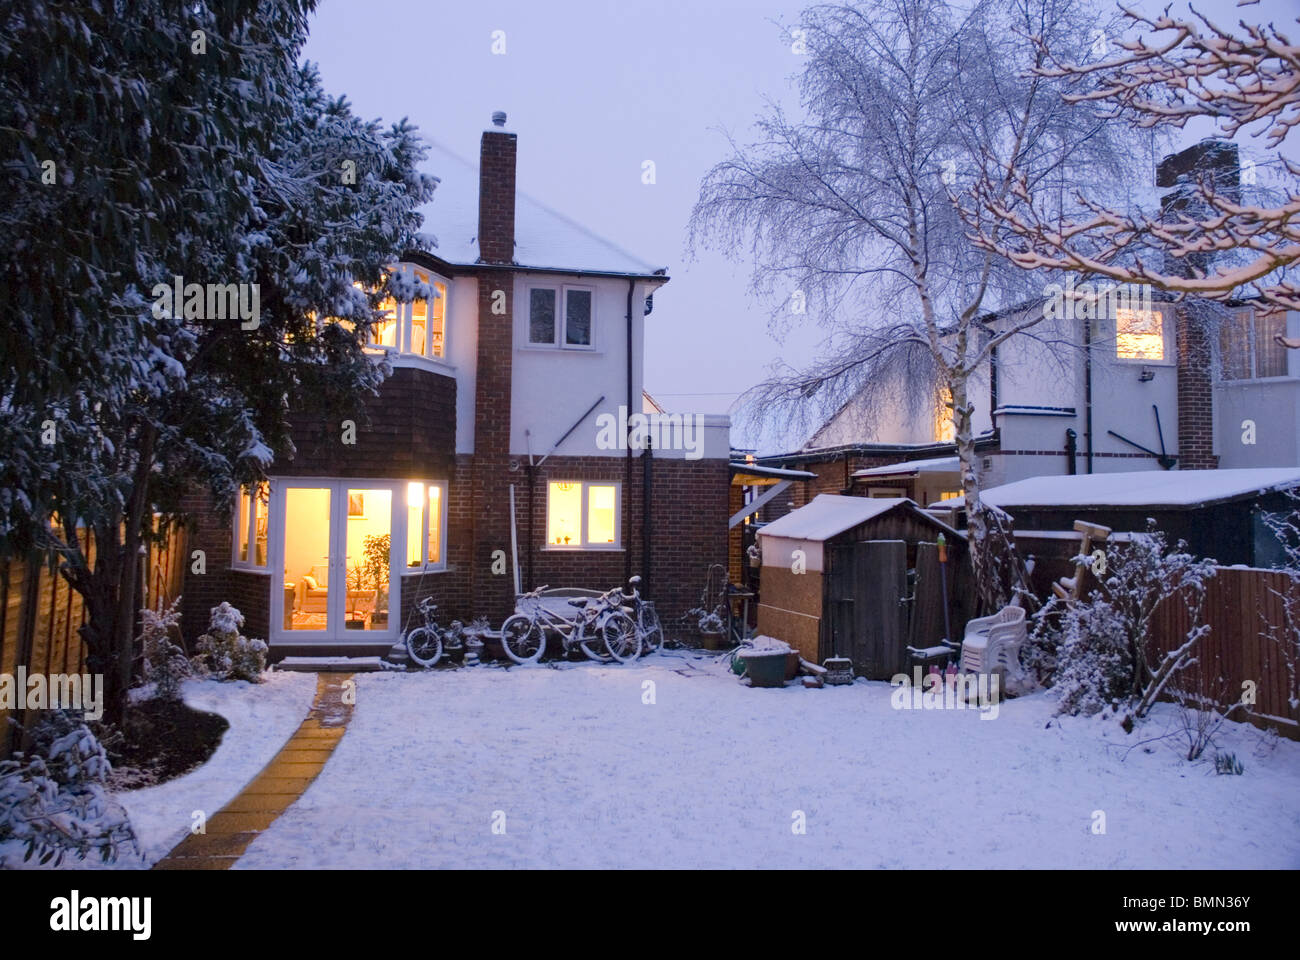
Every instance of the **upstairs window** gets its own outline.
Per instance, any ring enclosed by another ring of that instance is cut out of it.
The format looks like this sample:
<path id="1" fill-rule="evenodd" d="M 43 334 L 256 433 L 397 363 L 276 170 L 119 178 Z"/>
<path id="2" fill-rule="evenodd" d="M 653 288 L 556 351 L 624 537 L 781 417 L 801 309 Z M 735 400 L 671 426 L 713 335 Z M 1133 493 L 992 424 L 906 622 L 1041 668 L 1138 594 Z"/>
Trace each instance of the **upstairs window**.
<path id="1" fill-rule="evenodd" d="M 530 288 L 528 299 L 529 308 L 528 341 L 531 346 L 549 346 L 572 349 L 591 349 L 593 345 L 594 292 L 591 288 L 566 285 Z"/>
<path id="2" fill-rule="evenodd" d="M 1158 310 L 1148 310 L 1119 308 L 1115 310 L 1116 326 L 1117 358 L 1123 360 L 1154 361 L 1163 362 L 1166 358 L 1163 314 Z"/>
<path id="3" fill-rule="evenodd" d="M 1234 313 L 1222 322 L 1219 339 L 1221 379 L 1225 381 L 1246 380 L 1287 375 L 1287 348 L 1277 342 L 1274 337 L 1286 334 L 1286 314 L 1282 311 L 1259 313 L 1252 309 L 1245 309 Z"/>
<path id="4" fill-rule="evenodd" d="M 372 347 L 389 349 L 399 354 L 436 359 L 445 358 L 446 308 L 447 285 L 445 281 L 424 270 L 407 265 L 396 268 L 405 278 L 421 285 L 419 289 L 428 291 L 431 296 L 418 296 L 409 303 L 399 303 L 391 298 L 384 299 L 379 308 L 385 317 L 371 326 L 370 342 Z"/>
<path id="5" fill-rule="evenodd" d="M 547 545 L 551 548 L 616 548 L 619 542 L 619 484 L 556 481 L 548 484 L 547 527 Z"/>

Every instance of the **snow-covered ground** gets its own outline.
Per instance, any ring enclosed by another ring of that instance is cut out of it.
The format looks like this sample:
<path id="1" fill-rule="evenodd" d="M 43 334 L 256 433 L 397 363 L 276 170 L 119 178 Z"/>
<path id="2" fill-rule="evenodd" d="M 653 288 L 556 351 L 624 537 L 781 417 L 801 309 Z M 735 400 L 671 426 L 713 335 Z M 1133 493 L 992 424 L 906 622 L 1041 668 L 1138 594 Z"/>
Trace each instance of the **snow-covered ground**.
<path id="1" fill-rule="evenodd" d="M 197 709 L 225 716 L 230 725 L 211 759 L 193 772 L 164 784 L 114 795 L 127 810 L 144 854 L 143 862 L 124 857 L 115 864 L 103 864 L 93 857 L 81 862 L 68 858 L 63 866 L 79 868 L 146 868 L 162 858 L 189 832 L 196 809 L 209 817 L 237 795 L 279 751 L 309 712 L 317 684 L 313 674 L 269 672 L 261 684 L 190 680 L 183 687 L 184 702 Z M 23 844 L 12 842 L 0 846 L 0 863 L 8 856 L 12 866 L 22 865 Z"/>
<path id="2" fill-rule="evenodd" d="M 256 685 L 245 682 L 188 681 L 183 691 L 185 702 L 196 709 L 217 713 L 231 723 L 213 757 L 189 775 L 155 786 L 117 795 L 127 811 L 150 865 L 167 854 L 190 831 L 194 811 L 201 809 L 208 818 L 236 796 L 276 755 L 310 711 L 316 688 L 316 676 L 310 673 L 270 672 Z"/>
<path id="3" fill-rule="evenodd" d="M 884 682 L 823 689 L 750 689 L 709 661 L 663 656 L 628 668 L 583 664 L 358 676 L 357 705 L 351 724 L 322 774 L 302 798 L 253 843 L 237 868 L 327 867 L 879 867 L 1300 868 L 1300 744 L 1283 741 L 1264 751 L 1258 731 L 1235 723 L 1219 740 L 1245 763 L 1244 776 L 1216 776 L 1211 763 L 1185 763 L 1174 739 L 1136 748 L 1113 721 L 1066 720 L 1047 727 L 1054 705 L 1045 693 L 1002 704 L 998 718 L 984 721 L 976 711 L 894 710 Z M 1161 704 L 1141 737 L 1177 728 L 1174 708 Z M 1105 834 L 1092 832 L 1098 810 L 1105 815 Z M 173 815 L 194 805 L 178 798 Z"/>

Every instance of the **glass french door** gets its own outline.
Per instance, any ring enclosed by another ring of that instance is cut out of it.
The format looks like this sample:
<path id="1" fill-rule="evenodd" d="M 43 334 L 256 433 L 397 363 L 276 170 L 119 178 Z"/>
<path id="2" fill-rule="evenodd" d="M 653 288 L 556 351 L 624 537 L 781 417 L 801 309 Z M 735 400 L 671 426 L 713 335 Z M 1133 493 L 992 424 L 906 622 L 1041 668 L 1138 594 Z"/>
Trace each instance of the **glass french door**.
<path id="1" fill-rule="evenodd" d="M 272 482 L 272 521 L 275 535 L 272 562 L 272 639 L 281 643 L 386 641 L 396 637 L 400 610 L 400 559 L 405 556 L 406 525 L 394 509 L 399 483 L 365 480 L 335 481 L 283 479 Z"/>

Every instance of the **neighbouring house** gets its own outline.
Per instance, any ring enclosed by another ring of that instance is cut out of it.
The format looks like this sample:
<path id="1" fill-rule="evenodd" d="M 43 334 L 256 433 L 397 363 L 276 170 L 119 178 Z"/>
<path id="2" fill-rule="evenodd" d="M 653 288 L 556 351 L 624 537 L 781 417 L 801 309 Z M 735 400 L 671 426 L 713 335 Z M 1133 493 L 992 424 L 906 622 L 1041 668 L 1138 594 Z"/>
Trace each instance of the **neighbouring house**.
<path id="1" fill-rule="evenodd" d="M 1258 310 L 1243 302 L 1175 301 L 1151 290 L 1079 283 L 1072 291 L 1095 296 L 1082 302 L 1066 296 L 1066 287 L 1048 285 L 1043 298 L 986 316 L 981 324 L 990 335 L 1037 315 L 1046 317 L 1031 336 L 1008 339 L 971 379 L 977 468 L 982 487 L 993 487 L 1032 477 L 1118 472 L 1300 466 L 1300 350 L 1289 350 L 1275 338 L 1300 336 L 1300 312 Z M 928 507 L 960 493 L 961 484 L 945 399 L 937 388 L 932 403 L 920 404 L 920 412 L 867 410 L 857 398 L 846 403 L 798 451 L 757 458 L 760 465 L 814 471 L 819 477 L 767 508 L 766 519 L 803 504 L 820 492 L 910 498 Z M 1211 140 L 1164 159 L 1157 173 L 1158 186 L 1172 188 L 1212 160 L 1220 183 L 1237 177 L 1235 147 Z"/>
<path id="2" fill-rule="evenodd" d="M 1286 490 L 1300 488 L 1300 467 L 1195 471 L 1152 471 L 1030 478 L 982 491 L 982 501 L 1003 509 L 1013 517 L 1018 550 L 1041 557 L 1064 561 L 1078 551 L 1079 535 L 1072 530 L 1076 519 L 1109 527 L 1119 535 L 1145 531 L 1150 518 L 1172 543 L 1183 539 L 1193 555 L 1215 559 L 1222 566 L 1278 567 L 1286 563 L 1285 551 L 1267 521 L 1283 518 L 1296 509 Z"/>
<path id="3" fill-rule="evenodd" d="M 758 633 L 784 639 L 806 659 L 818 663 L 833 655 L 852 659 L 856 675 L 885 680 L 906 668 L 906 646 L 926 647 L 937 643 L 946 634 L 959 637 L 974 604 L 964 535 L 938 521 L 907 498 L 873 498 L 820 494 L 807 504 L 759 528 L 762 591 L 758 609 Z M 935 543 L 943 534 L 949 551 L 948 567 L 940 574 Z M 950 617 L 945 625 L 943 614 L 945 592 Z"/>
<path id="4" fill-rule="evenodd" d="M 514 608 L 516 560 L 522 590 L 546 584 L 609 588 L 636 574 L 669 623 L 695 604 L 710 564 L 727 562 L 730 443 L 727 417 L 664 413 L 643 390 L 643 345 L 654 292 L 668 281 L 666 270 L 641 260 L 515 190 L 517 141 L 500 112 L 482 135 L 478 169 L 435 147 L 429 160 L 442 181 L 424 218 L 439 242 L 433 253 L 411 253 L 392 268 L 432 287 L 435 297 L 398 306 L 376 331 L 371 349 L 388 357 L 394 369 L 378 396 L 357 407 L 354 435 L 303 410 L 294 415 L 295 457 L 274 462 L 267 483 L 242 493 L 229 521 L 197 494 L 189 505 L 195 528 L 192 546 L 207 551 L 207 572 L 188 575 L 184 593 L 187 631 L 201 631 L 211 606 L 228 599 L 245 614 L 248 634 L 267 637 L 274 655 L 374 653 L 394 643 L 423 595 L 436 599 L 442 621 L 485 616 L 496 626 Z"/>

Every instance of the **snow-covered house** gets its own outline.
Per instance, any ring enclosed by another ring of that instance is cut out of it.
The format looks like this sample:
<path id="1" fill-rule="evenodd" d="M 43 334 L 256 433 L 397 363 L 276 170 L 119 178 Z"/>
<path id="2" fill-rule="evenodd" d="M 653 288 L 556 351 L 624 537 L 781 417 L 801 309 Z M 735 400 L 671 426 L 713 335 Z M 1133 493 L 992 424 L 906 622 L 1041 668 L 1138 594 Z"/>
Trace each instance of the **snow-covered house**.
<path id="1" fill-rule="evenodd" d="M 1300 337 L 1300 312 L 1259 310 L 1244 302 L 1212 304 L 1194 299 L 1177 303 L 1150 289 L 1068 281 L 1063 284 L 1046 283 L 1042 298 L 985 316 L 983 324 L 992 334 L 1040 316 L 1030 335 L 1008 339 L 970 381 L 981 486 L 992 487 L 1031 477 L 1171 469 L 1300 467 L 1300 350 L 1288 350 L 1276 337 Z M 794 493 L 792 507 L 821 492 L 912 498 L 927 506 L 959 493 L 961 486 L 948 410 L 937 393 L 931 403 L 886 410 L 868 409 L 861 399 L 848 400 L 797 452 L 759 459 L 759 463 L 817 471 L 820 481 Z M 1217 151 L 1209 140 L 1162 161 L 1157 182 L 1169 186 Z"/>
<path id="2" fill-rule="evenodd" d="M 228 599 L 246 614 L 250 634 L 268 637 L 273 653 L 372 653 L 398 638 L 420 596 L 433 596 L 444 619 L 487 616 L 496 626 L 513 607 L 516 561 L 523 590 L 544 584 L 610 588 L 636 573 L 668 619 L 694 605 L 708 566 L 727 558 L 729 423 L 725 417 L 650 413 L 643 389 L 643 348 L 653 293 L 668 280 L 666 270 L 632 255 L 515 190 L 517 140 L 499 113 L 482 136 L 479 169 L 435 148 L 429 161 L 442 180 L 424 221 L 439 242 L 433 253 L 411 253 L 394 268 L 431 287 L 436 296 L 393 307 L 392 318 L 377 331 L 373 351 L 387 355 L 395 371 L 351 424 L 325 423 L 305 411 L 295 417 L 295 459 L 272 464 L 269 483 L 243 493 L 228 526 L 196 498 L 197 544 L 209 557 L 205 574 L 190 573 L 185 589 L 186 623 L 203 624 L 209 607 Z"/>

